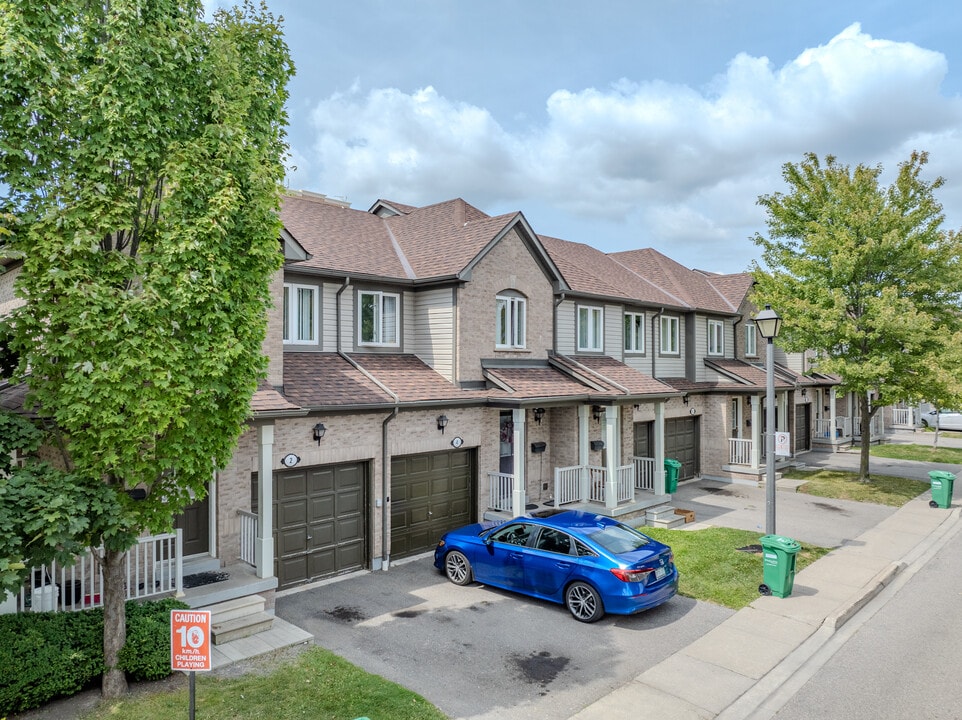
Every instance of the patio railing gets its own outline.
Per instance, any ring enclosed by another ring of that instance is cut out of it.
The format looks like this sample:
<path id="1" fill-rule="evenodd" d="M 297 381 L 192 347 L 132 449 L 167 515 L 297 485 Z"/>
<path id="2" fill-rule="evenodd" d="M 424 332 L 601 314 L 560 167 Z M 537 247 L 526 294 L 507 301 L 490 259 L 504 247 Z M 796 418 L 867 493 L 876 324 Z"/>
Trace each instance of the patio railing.
<path id="1" fill-rule="evenodd" d="M 752 439 L 738 438 L 729 438 L 729 464 L 751 466 L 753 462 L 754 441 Z"/>
<path id="2" fill-rule="evenodd" d="M 55 562 L 45 566 L 33 566 L 28 576 L 30 582 L 22 588 L 17 599 L 17 609 L 39 611 L 79 610 L 103 605 L 103 573 L 97 554 L 91 551 L 77 557 L 72 565 L 63 565 Z M 172 594 L 183 596 L 183 547 L 182 530 L 178 529 L 172 533 L 143 537 L 128 552 L 125 560 L 127 599 L 139 599 Z"/>
<path id="3" fill-rule="evenodd" d="M 256 566 L 255 553 L 256 540 L 258 528 L 258 517 L 256 513 L 242 510 L 237 511 L 240 522 L 240 559 L 244 562 L 252 566 Z"/>
<path id="4" fill-rule="evenodd" d="M 915 408 L 893 408 L 893 424 L 897 425 L 912 426 L 916 425 L 915 412 Z"/>
<path id="5" fill-rule="evenodd" d="M 577 502 L 595 502 L 607 505 L 607 468 L 592 466 L 570 466 L 555 469 L 554 498 L 556 506 Z M 635 463 L 615 468 L 616 483 L 614 503 L 633 501 L 635 486 Z"/>
<path id="6" fill-rule="evenodd" d="M 655 462 L 654 458 L 646 457 L 632 457 L 634 468 L 634 486 L 636 490 L 649 491 L 654 492 L 655 470 Z"/>
<path id="7" fill-rule="evenodd" d="M 511 512 L 513 507 L 513 498 L 514 478 L 513 474 L 502 473 L 498 472 L 488 472 L 489 488 L 489 507 L 494 510 L 507 512 Z"/>

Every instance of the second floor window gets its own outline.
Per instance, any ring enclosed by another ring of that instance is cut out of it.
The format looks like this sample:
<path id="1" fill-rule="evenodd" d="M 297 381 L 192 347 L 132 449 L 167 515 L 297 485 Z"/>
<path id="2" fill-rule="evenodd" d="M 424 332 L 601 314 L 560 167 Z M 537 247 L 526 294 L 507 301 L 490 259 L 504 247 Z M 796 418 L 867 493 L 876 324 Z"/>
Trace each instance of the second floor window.
<path id="1" fill-rule="evenodd" d="M 755 323 L 748 323 L 745 327 L 745 355 L 751 357 L 757 356 L 757 335 Z"/>
<path id="2" fill-rule="evenodd" d="M 525 348 L 526 302 L 524 298 L 512 296 L 496 296 L 496 347 L 501 348 Z"/>
<path id="3" fill-rule="evenodd" d="M 580 306 L 578 310 L 578 325 L 577 334 L 579 351 L 603 351 L 603 311 L 601 307 Z"/>
<path id="4" fill-rule="evenodd" d="M 624 316 L 624 350 L 627 352 L 634 352 L 641 353 L 645 352 L 645 315 L 642 313 L 626 312 Z"/>
<path id="5" fill-rule="evenodd" d="M 708 343 L 708 355 L 717 356 L 724 355 L 724 326 L 722 321 L 710 319 L 707 321 Z"/>
<path id="6" fill-rule="evenodd" d="M 399 295 L 381 292 L 361 291 L 359 295 L 359 340 L 361 344 L 370 345 L 398 345 L 398 317 Z"/>
<path id="7" fill-rule="evenodd" d="M 284 318 L 283 343 L 317 343 L 317 320 L 318 316 L 317 307 L 317 287 L 291 284 L 284 284 L 283 309 Z"/>
<path id="8" fill-rule="evenodd" d="M 663 354 L 680 354 L 680 337 L 679 339 L 680 327 L 679 318 L 674 316 L 662 316 L 660 320 L 660 352 Z"/>

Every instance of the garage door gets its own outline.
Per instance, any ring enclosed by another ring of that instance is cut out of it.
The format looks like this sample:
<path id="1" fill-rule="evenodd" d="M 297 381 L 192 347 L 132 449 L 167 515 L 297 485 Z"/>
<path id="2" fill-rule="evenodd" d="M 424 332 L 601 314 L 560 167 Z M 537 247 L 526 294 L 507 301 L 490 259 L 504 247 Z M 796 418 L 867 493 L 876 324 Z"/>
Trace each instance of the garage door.
<path id="1" fill-rule="evenodd" d="M 367 552 L 366 504 L 365 500 L 368 475 L 366 463 L 349 463 L 275 472 L 274 481 L 275 573 L 281 588 L 366 567 Z"/>
<path id="2" fill-rule="evenodd" d="M 697 416 L 696 417 L 665 419 L 665 448 L 666 458 L 676 459 L 682 463 L 679 478 L 680 480 L 692 478 L 700 473 L 698 420 Z"/>
<path id="3" fill-rule="evenodd" d="M 391 469 L 391 557 L 398 558 L 433 549 L 441 535 L 448 530 L 473 522 L 475 518 L 475 455 L 473 450 L 458 450 L 446 452 L 393 457 Z"/>

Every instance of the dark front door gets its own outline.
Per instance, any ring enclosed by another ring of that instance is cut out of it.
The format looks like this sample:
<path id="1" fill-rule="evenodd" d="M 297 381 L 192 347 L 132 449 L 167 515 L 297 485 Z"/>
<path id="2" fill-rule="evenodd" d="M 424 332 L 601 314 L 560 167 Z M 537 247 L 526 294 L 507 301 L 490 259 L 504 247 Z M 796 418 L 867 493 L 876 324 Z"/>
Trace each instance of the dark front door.
<path id="1" fill-rule="evenodd" d="M 795 417 L 794 440 L 796 452 L 808 450 L 811 448 L 811 405 L 807 403 L 803 404 L 799 404 L 795 406 Z"/>
<path id="2" fill-rule="evenodd" d="M 433 549 L 441 535 L 448 530 L 471 523 L 475 517 L 475 456 L 473 450 L 464 449 L 444 452 L 393 457 L 391 470 L 391 557 L 398 558 Z"/>
<path id="3" fill-rule="evenodd" d="M 690 479 L 700 473 L 698 417 L 684 417 L 665 420 L 665 445 L 666 459 L 675 459 L 683 464 L 679 472 L 679 480 Z"/>
<path id="4" fill-rule="evenodd" d="M 209 553 L 210 547 L 210 513 L 209 494 L 205 494 L 205 498 L 196 501 L 184 509 L 183 513 L 175 517 L 175 528 L 183 531 L 183 552 L 185 557 L 195 555 Z"/>

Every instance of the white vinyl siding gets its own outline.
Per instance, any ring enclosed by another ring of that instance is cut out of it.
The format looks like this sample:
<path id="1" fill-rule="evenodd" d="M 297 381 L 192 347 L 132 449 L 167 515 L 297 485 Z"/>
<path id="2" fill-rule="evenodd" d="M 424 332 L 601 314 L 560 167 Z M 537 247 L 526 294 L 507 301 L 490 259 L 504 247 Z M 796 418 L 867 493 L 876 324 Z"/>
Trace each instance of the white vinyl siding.
<path id="1" fill-rule="evenodd" d="M 603 308 L 594 306 L 579 306 L 577 313 L 577 351 L 603 351 L 603 335 L 604 331 L 603 320 Z"/>
<path id="2" fill-rule="evenodd" d="M 713 319 L 708 319 L 707 324 L 707 354 L 710 356 L 724 356 L 725 350 L 724 325 L 722 321 Z"/>
<path id="3" fill-rule="evenodd" d="M 288 344 L 317 344 L 318 332 L 319 288 L 309 285 L 285 284 L 283 299 L 283 343 Z"/>
<path id="4" fill-rule="evenodd" d="M 575 351 L 575 337 L 576 333 L 575 312 L 576 308 L 574 303 L 570 301 L 564 301 L 558 306 L 556 315 L 557 321 L 557 332 L 556 337 L 557 351 L 562 354 L 573 354 Z"/>
<path id="5" fill-rule="evenodd" d="M 406 301 L 408 294 L 404 295 L 406 305 L 414 305 L 413 314 L 413 353 L 447 380 L 454 382 L 454 334 L 455 323 L 454 300 L 454 290 L 450 288 L 434 289 L 415 293 L 413 303 Z"/>

